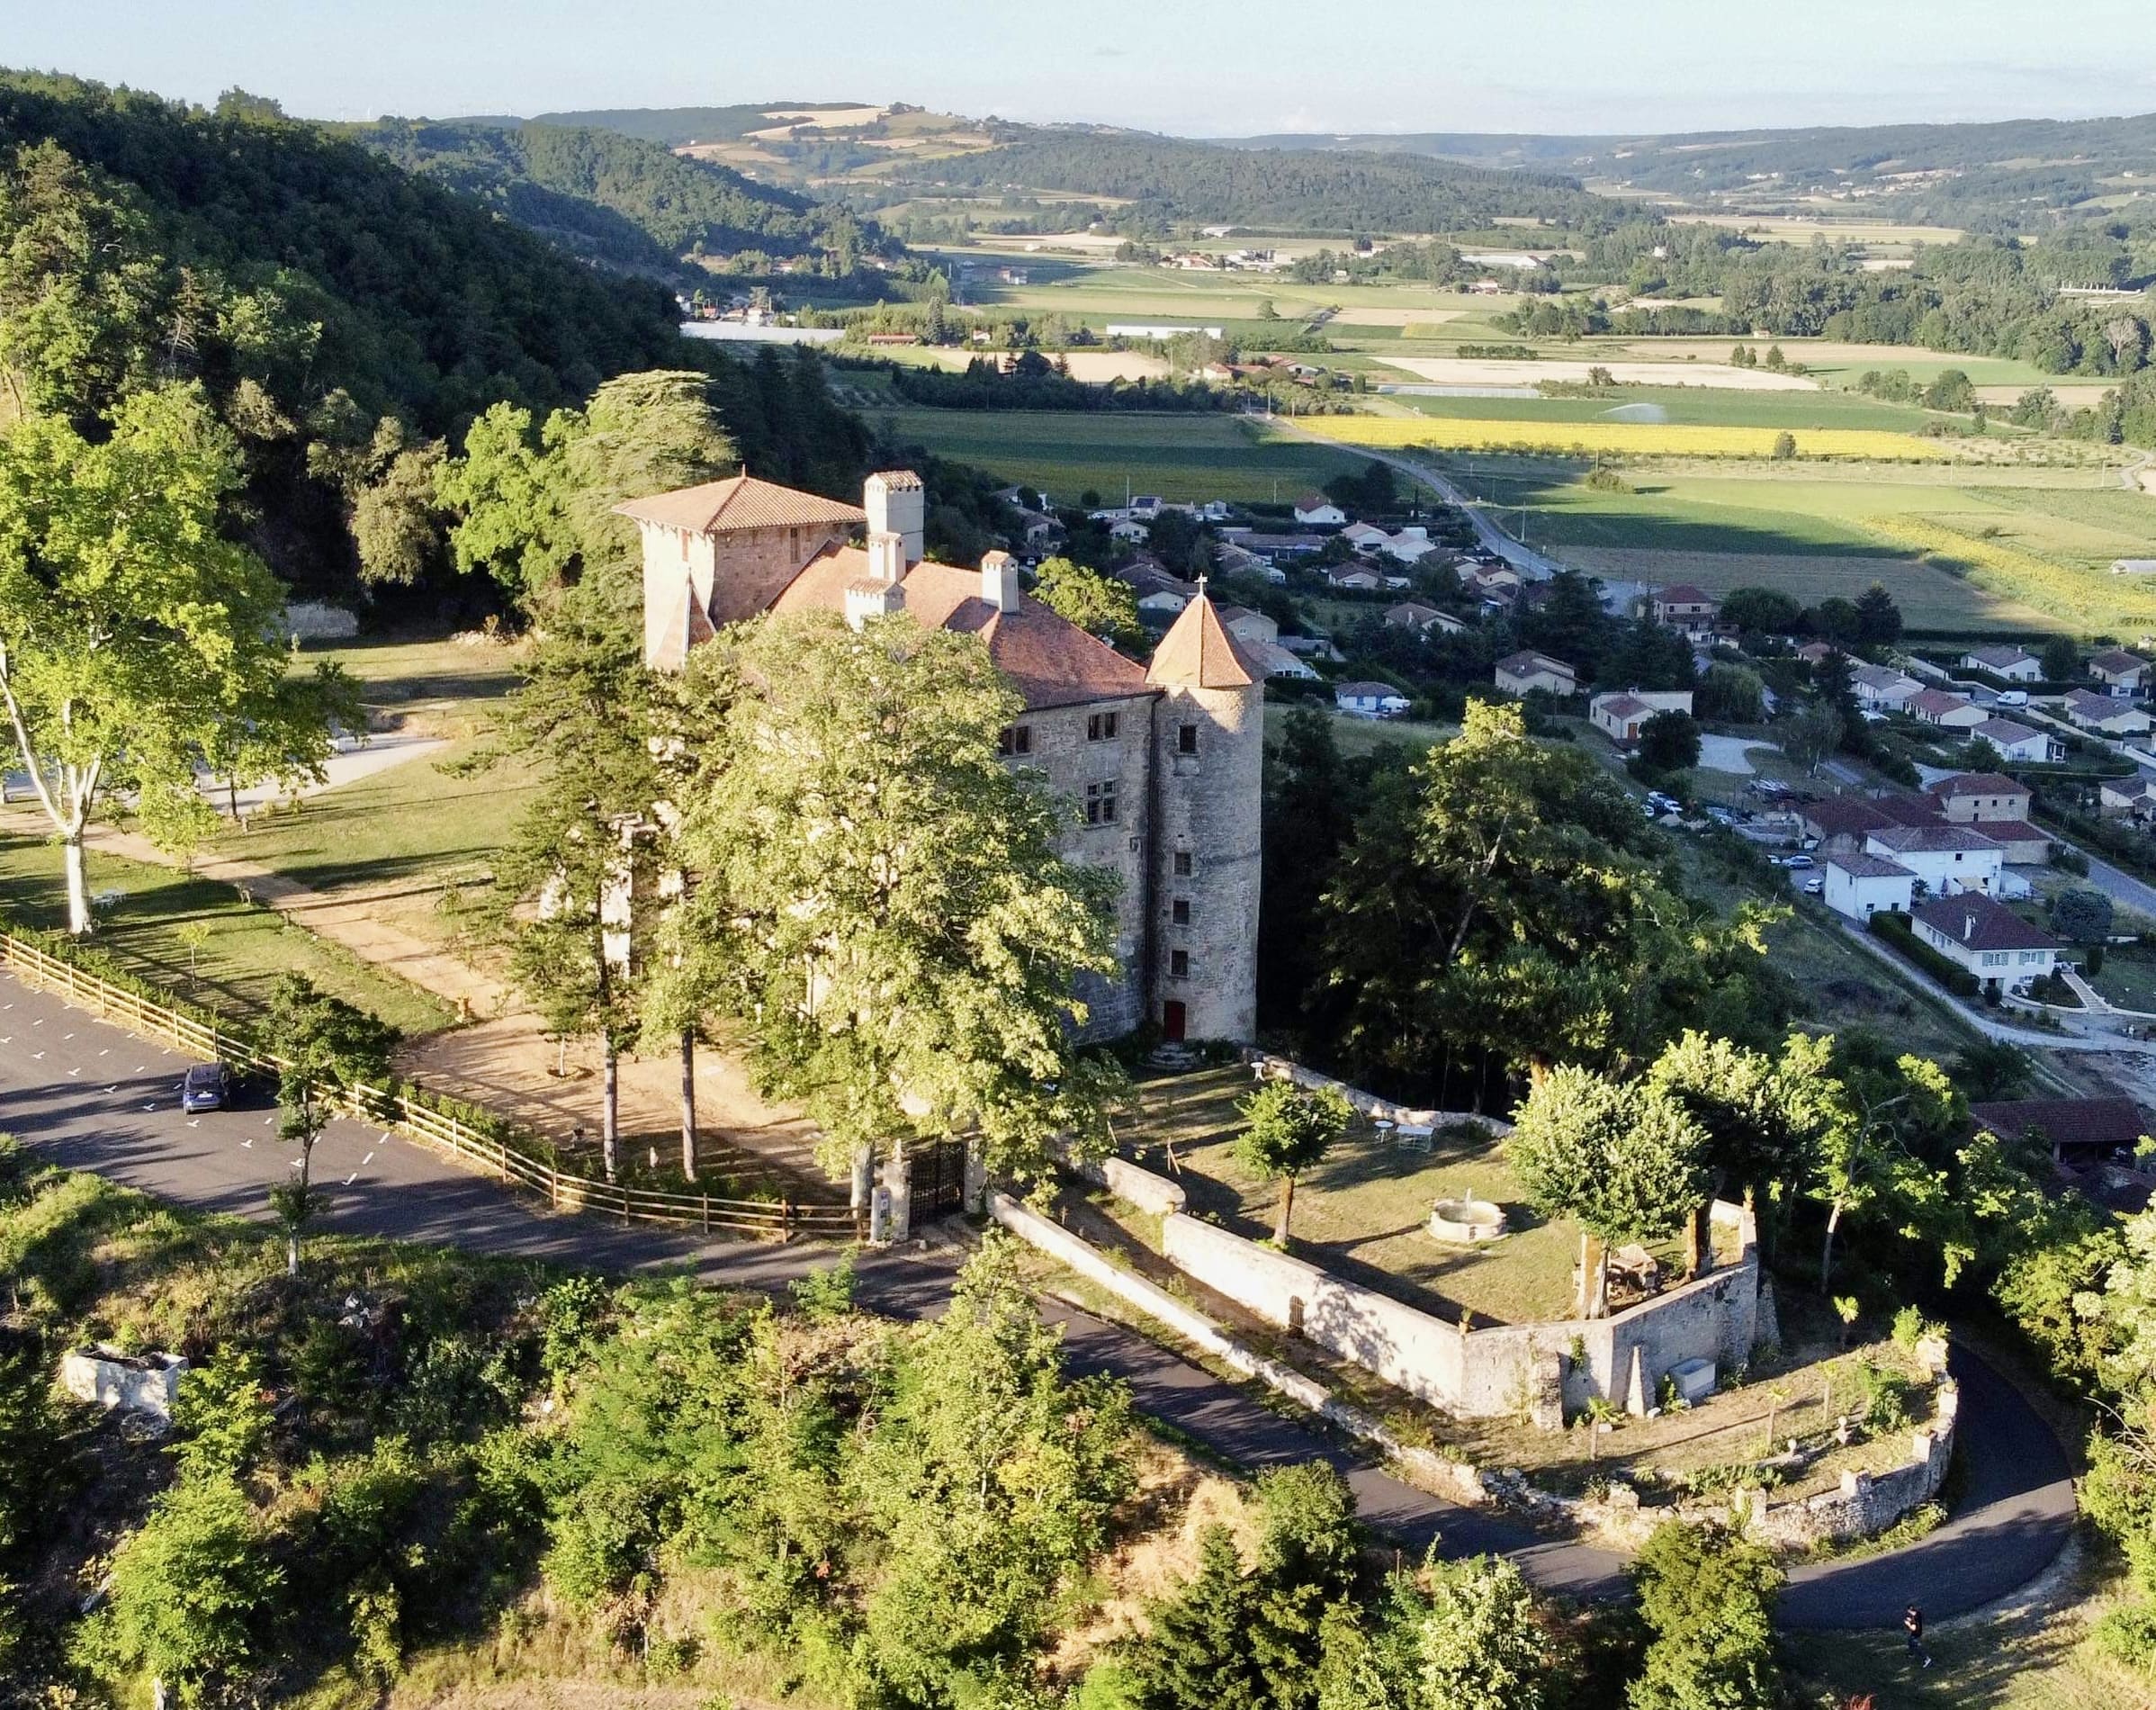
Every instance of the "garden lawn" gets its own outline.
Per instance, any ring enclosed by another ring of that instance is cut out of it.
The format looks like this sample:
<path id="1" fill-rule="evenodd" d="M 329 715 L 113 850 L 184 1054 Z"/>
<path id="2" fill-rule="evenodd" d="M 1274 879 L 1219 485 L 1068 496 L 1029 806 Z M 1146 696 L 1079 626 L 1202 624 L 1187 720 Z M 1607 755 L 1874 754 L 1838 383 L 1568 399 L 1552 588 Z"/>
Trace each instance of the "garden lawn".
<path id="1" fill-rule="evenodd" d="M 1478 1322 L 1513 1324 L 1570 1317 L 1578 1234 L 1570 1225 L 1544 1223 L 1529 1210 L 1496 1142 L 1441 1133 L 1431 1154 L 1401 1150 L 1360 1121 L 1297 1186 L 1291 1251 L 1350 1281 L 1451 1319 L 1470 1310 Z M 1127 1149 L 1149 1168 L 1172 1173 L 1190 1194 L 1190 1211 L 1254 1239 L 1271 1235 L 1279 1185 L 1258 1181 L 1232 1154 L 1242 1123 L 1236 1106 L 1254 1084 L 1247 1070 L 1235 1067 L 1145 1082 L 1139 1089 L 1140 1116 L 1119 1130 Z M 1425 1229 L 1433 1201 L 1464 1192 L 1505 1206 L 1516 1233 L 1479 1249 L 1442 1246 Z M 1678 1254 L 1670 1243 L 1657 1250 L 1667 1263 Z"/>
<path id="2" fill-rule="evenodd" d="M 482 751 L 486 738 L 467 738 L 434 755 L 423 756 L 306 799 L 300 812 L 258 818 L 244 832 L 226 829 L 217 845 L 220 852 L 248 860 L 338 900 L 367 900 L 377 916 L 429 941 L 471 950 L 457 918 L 470 892 L 492 884 L 492 862 L 536 788 L 527 769 L 510 760 L 463 777 L 444 770 Z"/>
<path id="3" fill-rule="evenodd" d="M 512 644 L 475 639 L 461 642 L 454 639 L 369 640 L 306 645 L 296 657 L 301 669 L 310 669 L 317 661 L 339 664 L 359 682 L 362 699 L 376 729 L 392 724 L 417 734 L 457 736 L 474 734 L 485 721 L 488 706 L 516 688 L 518 651 Z"/>
<path id="4" fill-rule="evenodd" d="M 1046 490 L 1058 504 L 1074 503 L 1089 489 L 1109 503 L 1120 503 L 1127 490 L 1185 502 L 1217 499 L 1241 502 L 1287 503 L 1340 472 L 1360 472 L 1369 460 L 1347 450 L 1285 440 L 1259 441 L 1236 418 L 1221 414 L 1068 413 L 907 409 L 876 413 L 873 418 L 899 446 L 921 446 L 931 454 L 973 464 L 1007 480 Z"/>
<path id="5" fill-rule="evenodd" d="M 131 974 L 205 1005 L 243 1017 L 264 1010 L 280 976 L 289 971 L 304 975 L 319 987 L 375 1013 L 410 1036 L 435 1031 L 453 1020 L 447 1007 L 426 993 L 363 962 L 340 946 L 290 924 L 274 910 L 244 902 L 231 886 L 168 868 L 136 862 L 92 850 L 86 855 L 91 890 L 121 892 L 120 901 L 100 914 L 93 945 Z M 66 901 L 58 850 L 46 842 L 0 835 L 0 914 L 27 926 L 57 931 L 66 926 Z M 195 928 L 203 933 L 199 949 L 186 940 Z"/>

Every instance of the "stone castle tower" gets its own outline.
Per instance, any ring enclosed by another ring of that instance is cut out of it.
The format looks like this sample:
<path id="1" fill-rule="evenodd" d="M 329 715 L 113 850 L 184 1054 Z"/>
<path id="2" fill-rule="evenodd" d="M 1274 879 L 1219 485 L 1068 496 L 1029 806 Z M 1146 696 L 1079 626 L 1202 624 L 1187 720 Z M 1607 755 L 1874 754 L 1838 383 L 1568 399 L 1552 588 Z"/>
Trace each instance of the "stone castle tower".
<path id="1" fill-rule="evenodd" d="M 1261 884 L 1262 789 L 1264 742 L 1262 673 L 1244 654 L 1202 589 L 1161 641 L 1148 670 L 1148 681 L 1162 691 L 1154 715 L 1151 1012 L 1169 1039 L 1250 1040 L 1255 1036 L 1256 956 Z"/>

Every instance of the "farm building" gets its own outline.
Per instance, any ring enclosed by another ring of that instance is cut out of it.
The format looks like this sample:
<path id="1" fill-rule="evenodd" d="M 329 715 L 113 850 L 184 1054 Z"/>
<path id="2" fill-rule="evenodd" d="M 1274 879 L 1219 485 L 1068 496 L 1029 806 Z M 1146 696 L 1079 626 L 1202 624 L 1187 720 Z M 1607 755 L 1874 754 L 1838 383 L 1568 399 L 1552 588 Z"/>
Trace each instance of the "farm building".
<path id="1" fill-rule="evenodd" d="M 1516 652 L 1496 662 L 1493 670 L 1496 688 L 1521 697 L 1538 690 L 1557 697 L 1570 697 L 1577 692 L 1577 674 L 1569 664 L 1548 655 L 1530 651 Z"/>
<path id="2" fill-rule="evenodd" d="M 1355 681 L 1336 685 L 1334 691 L 1335 705 L 1340 710 L 1358 717 L 1378 719 L 1403 716 L 1412 706 L 1409 698 L 1390 685 L 1373 681 Z"/>
<path id="3" fill-rule="evenodd" d="M 2024 649 L 2010 645 L 1997 645 L 1972 650 L 1963 654 L 1961 662 L 1964 669 L 1981 671 L 2011 681 L 2026 682 L 2042 680 L 2044 673 L 2040 659 Z"/>
<path id="4" fill-rule="evenodd" d="M 1908 913 L 1911 906 L 1916 874 L 1894 860 L 1857 850 L 1842 850 L 1826 857 L 1822 896 L 1827 906 L 1852 920 L 1864 921 L 1880 911 Z"/>
<path id="5" fill-rule="evenodd" d="M 1990 992 L 2051 973 L 2062 947 L 2058 941 L 1987 896 L 1965 894 L 1934 898 L 1914 904 L 1910 922 L 1918 939 L 1976 976 Z"/>

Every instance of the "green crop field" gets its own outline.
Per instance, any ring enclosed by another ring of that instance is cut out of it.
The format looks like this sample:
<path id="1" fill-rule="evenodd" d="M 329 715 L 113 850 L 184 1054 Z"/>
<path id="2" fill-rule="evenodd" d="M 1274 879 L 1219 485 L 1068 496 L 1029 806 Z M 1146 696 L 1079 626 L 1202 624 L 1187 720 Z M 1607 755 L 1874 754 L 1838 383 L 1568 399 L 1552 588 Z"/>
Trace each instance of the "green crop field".
<path id="1" fill-rule="evenodd" d="M 1347 452 L 1291 440 L 1261 442 L 1236 418 L 1226 416 L 1110 413 L 988 412 L 903 409 L 873 411 L 870 420 L 900 446 L 921 446 L 935 454 L 975 464 L 1005 479 L 1046 490 L 1060 502 L 1071 502 L 1085 489 L 1116 500 L 1128 488 L 1177 500 L 1288 501 L 1340 472 L 1360 470 L 1367 461 Z"/>
<path id="2" fill-rule="evenodd" d="M 1526 398 L 1390 393 L 1388 400 L 1427 416 L 1479 420 L 1588 422 L 1658 420 L 1686 425 L 1915 432 L 1933 417 L 1920 409 L 1883 404 L 1862 395 L 1842 392 L 1753 392 L 1673 385 L 1615 387 L 1593 397 Z"/>

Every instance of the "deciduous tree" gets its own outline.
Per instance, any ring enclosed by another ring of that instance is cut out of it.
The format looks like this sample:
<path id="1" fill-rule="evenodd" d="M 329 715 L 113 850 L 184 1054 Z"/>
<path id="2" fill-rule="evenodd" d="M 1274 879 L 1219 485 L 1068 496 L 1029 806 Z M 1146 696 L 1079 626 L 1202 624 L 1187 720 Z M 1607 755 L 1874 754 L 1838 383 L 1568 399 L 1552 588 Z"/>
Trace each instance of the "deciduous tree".
<path id="1" fill-rule="evenodd" d="M 1281 1191 L 1273 1238 L 1284 1250 L 1289 1242 L 1294 1192 L 1299 1176 L 1320 1161 L 1352 1120 L 1353 1110 L 1338 1088 L 1303 1089 L 1288 1081 L 1272 1081 L 1248 1095 L 1239 1107 L 1246 1126 L 1235 1148 L 1238 1160 L 1262 1180 L 1280 1182 Z"/>
<path id="2" fill-rule="evenodd" d="M 302 1229 L 320 1208 L 311 1184 L 311 1152 L 341 1100 L 362 1086 L 382 1087 L 387 1077 L 396 1031 L 375 1017 L 316 987 L 303 975 L 286 974 L 275 988 L 265 1030 L 265 1041 L 279 1063 L 280 1138 L 298 1147 L 294 1178 L 272 1188 L 272 1203 L 286 1230 L 288 1275 L 297 1276 Z"/>

